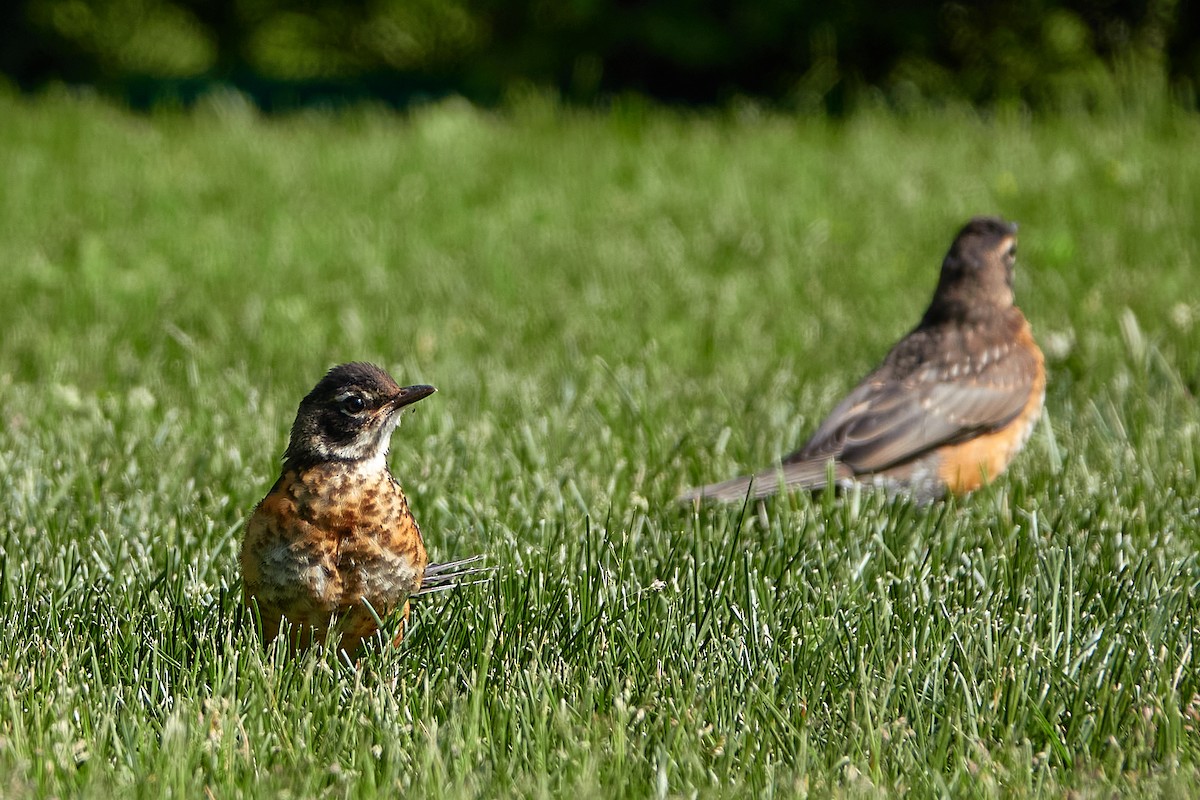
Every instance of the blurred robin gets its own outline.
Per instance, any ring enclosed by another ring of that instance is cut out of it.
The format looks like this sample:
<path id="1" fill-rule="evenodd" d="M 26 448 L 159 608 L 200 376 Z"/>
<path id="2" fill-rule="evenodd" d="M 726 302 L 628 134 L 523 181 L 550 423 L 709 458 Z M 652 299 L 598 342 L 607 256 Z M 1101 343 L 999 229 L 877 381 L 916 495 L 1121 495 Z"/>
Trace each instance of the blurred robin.
<path id="1" fill-rule="evenodd" d="M 340 634 L 341 649 L 353 657 L 364 640 L 377 632 L 381 620 L 397 612 L 407 621 L 410 596 L 449 587 L 476 570 L 468 566 L 479 559 L 429 565 L 422 536 L 402 490 L 386 464 L 390 438 L 401 417 L 401 409 L 434 393 L 432 385 L 400 387 L 384 370 L 366 363 L 349 363 L 332 368 L 300 403 L 279 479 L 255 509 L 246 526 L 240 555 L 245 603 L 258 611 L 265 641 L 273 640 L 287 621 L 293 649 L 324 641 L 330 633 Z"/>
<path id="2" fill-rule="evenodd" d="M 892 348 L 882 363 L 841 401 L 805 444 L 775 468 L 690 490 L 679 498 L 684 502 L 709 497 L 723 502 L 765 497 L 781 489 L 821 490 L 832 478 L 839 487 L 858 481 L 909 494 L 919 502 L 928 502 L 949 493 L 965 494 L 999 476 L 1029 438 L 1042 410 L 1046 383 L 1043 356 L 1032 335 L 1028 321 L 1014 303 L 1012 283 L 1017 244 L 1015 225 L 995 217 L 972 218 L 959 232 L 943 262 L 939 283 L 921 322 Z"/>

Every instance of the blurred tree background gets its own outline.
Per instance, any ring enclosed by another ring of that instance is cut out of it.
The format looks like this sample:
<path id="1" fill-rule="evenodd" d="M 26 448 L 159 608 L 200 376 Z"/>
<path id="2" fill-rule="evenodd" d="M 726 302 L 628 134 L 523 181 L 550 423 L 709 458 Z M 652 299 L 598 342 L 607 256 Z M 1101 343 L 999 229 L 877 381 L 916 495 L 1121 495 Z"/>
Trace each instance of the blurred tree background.
<path id="1" fill-rule="evenodd" d="M 545 87 L 582 103 L 631 92 L 670 102 L 718 103 L 745 96 L 793 108 L 840 109 L 866 96 L 897 104 L 960 99 L 984 104 L 1017 100 L 1033 107 L 1100 106 L 1111 100 L 1122 75 L 1154 76 L 1192 107 L 1200 74 L 1200 14 L 1196 4 L 1167 0 L 986 0 L 979 2 L 753 0 L 312 0 L 9 0 L 0 11 L 0 71 L 27 90 L 57 81 L 94 85 L 140 104 L 189 99 L 217 84 L 236 86 L 269 108 L 342 97 L 371 97 L 395 104 L 454 92 L 485 103 L 523 86 Z"/>

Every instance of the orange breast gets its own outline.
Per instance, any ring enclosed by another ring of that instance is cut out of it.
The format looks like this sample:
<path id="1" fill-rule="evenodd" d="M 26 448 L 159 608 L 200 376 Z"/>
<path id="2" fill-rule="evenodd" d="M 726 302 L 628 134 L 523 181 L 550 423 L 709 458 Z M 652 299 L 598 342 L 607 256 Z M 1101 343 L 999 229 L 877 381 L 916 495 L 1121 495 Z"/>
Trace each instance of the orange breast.
<path id="1" fill-rule="evenodd" d="M 976 490 L 1002 473 L 1028 440 L 1041 414 L 1045 395 L 1045 383 L 1044 358 L 1026 326 L 1022 336 L 1023 344 L 1030 347 L 1037 360 L 1036 375 L 1027 403 L 1016 418 L 999 430 L 977 436 L 965 442 L 939 449 L 938 475 L 950 493 L 963 494 Z"/>

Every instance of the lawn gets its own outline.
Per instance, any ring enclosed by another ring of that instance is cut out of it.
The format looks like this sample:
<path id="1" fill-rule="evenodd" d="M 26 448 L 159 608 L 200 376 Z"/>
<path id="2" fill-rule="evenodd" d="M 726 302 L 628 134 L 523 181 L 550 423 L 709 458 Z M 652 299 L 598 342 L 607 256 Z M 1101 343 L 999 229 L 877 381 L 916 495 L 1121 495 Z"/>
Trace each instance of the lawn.
<path id="1" fill-rule="evenodd" d="M 373 108 L 263 118 L 236 95 L 214 95 L 192 110 L 139 114 L 57 90 L 33 98 L 2 91 L 0 115 L 0 795 L 220 797 L 272 793 L 297 797 L 871 795 L 1040 796 L 1200 792 L 1200 479 L 1200 118 L 1151 102 L 1116 116 L 861 111 L 842 121 L 742 108 L 684 114 L 623 100 L 604 112 L 565 109 L 535 94 L 491 112 L 450 100 L 402 114 Z M 682 488 L 764 466 L 793 447 L 921 314 L 954 231 L 975 213 L 999 213 L 1022 224 L 1016 294 L 1048 356 L 1047 413 L 1022 456 L 998 482 L 973 496 L 919 508 L 869 492 L 775 499 L 756 507 L 677 507 Z M 404 382 L 437 385 L 395 435 L 390 459 L 438 561 L 483 552 L 497 568 L 489 584 L 420 600 L 401 648 L 372 650 L 355 670 L 318 651 L 295 660 L 262 648 L 240 613 L 236 551 L 244 518 L 275 479 L 298 400 L 334 362 L 376 360 Z"/>

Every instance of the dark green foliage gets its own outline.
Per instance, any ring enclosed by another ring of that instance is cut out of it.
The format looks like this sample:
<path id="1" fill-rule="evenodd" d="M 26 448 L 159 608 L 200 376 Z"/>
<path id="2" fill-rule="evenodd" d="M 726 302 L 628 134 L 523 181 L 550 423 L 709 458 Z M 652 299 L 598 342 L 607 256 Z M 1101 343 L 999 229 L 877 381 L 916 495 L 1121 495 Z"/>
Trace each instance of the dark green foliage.
<path id="1" fill-rule="evenodd" d="M 995 0 L 972 2 L 762 0 L 747 3 L 724 0 L 570 0 L 373 0 L 298 2 L 294 0 L 17 0 L 6 5 L 0 31 L 0 70 L 27 87 L 55 79 L 99 84 L 137 103 L 190 100 L 215 81 L 238 86 L 268 109 L 372 96 L 399 105 L 453 92 L 488 102 L 530 83 L 582 102 L 633 92 L 671 101 L 714 103 L 749 95 L 793 108 L 839 110 L 880 94 L 901 107 L 930 99 L 986 103 L 1021 101 L 1040 108 L 1082 105 L 1093 108 L 1116 102 L 1114 83 L 1132 71 L 1168 80 L 1189 103 L 1200 75 L 1200 29 L 1193 4 L 1164 0 L 1101 3 L 1096 0 Z"/>

